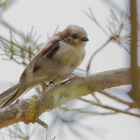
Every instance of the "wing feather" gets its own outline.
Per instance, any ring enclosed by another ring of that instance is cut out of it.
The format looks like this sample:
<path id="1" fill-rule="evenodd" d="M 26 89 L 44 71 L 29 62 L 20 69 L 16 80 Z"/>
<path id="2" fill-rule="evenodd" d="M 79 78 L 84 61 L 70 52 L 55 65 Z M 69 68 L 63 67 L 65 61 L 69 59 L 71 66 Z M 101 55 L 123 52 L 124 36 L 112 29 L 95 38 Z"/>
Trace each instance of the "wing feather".
<path id="1" fill-rule="evenodd" d="M 41 68 L 40 65 L 40 61 L 45 58 L 46 59 L 51 59 L 57 51 L 59 48 L 59 43 L 60 39 L 58 38 L 54 39 L 53 39 L 49 41 L 33 59 L 28 65 L 22 74 L 20 78 L 20 81 L 24 79 L 25 78 L 27 73 L 29 72 L 30 73 L 35 72 Z"/>

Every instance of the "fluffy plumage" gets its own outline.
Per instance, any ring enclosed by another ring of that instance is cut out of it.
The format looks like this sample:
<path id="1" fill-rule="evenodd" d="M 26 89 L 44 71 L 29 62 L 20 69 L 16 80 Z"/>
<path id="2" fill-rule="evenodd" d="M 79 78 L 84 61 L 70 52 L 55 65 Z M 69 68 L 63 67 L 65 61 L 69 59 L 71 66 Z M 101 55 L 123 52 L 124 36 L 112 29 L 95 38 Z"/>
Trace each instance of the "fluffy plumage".
<path id="1" fill-rule="evenodd" d="M 19 83 L 15 86 L 14 90 L 13 87 L 2 93 L 0 95 L 0 107 L 3 107 L 10 104 L 18 98 L 21 94 L 38 84 L 48 81 L 58 80 L 59 81 L 63 80 L 69 76 L 79 65 L 82 61 L 85 55 L 85 49 L 86 41 L 88 41 L 87 34 L 85 30 L 81 27 L 74 25 L 70 25 L 63 31 L 57 33 L 51 38 L 48 41 L 40 51 L 32 60 L 25 69 L 20 78 Z"/>

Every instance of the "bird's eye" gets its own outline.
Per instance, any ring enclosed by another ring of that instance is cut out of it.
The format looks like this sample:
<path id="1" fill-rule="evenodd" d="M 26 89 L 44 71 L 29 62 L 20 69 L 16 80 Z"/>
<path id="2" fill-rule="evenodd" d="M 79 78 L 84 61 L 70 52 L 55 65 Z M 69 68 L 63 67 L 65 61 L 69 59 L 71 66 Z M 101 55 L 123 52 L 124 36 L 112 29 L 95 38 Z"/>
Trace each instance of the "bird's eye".
<path id="1" fill-rule="evenodd" d="M 73 35 L 72 33 L 72 38 L 77 39 L 78 37 L 78 36 L 75 32 Z"/>

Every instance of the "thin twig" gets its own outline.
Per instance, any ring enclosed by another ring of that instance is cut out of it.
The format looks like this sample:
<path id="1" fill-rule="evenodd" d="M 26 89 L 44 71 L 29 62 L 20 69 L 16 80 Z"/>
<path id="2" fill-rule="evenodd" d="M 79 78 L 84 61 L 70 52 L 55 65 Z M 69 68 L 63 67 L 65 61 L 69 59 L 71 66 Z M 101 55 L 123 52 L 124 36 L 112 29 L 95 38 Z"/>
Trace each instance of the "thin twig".
<path id="1" fill-rule="evenodd" d="M 48 129 L 48 125 L 40 119 L 39 118 L 35 121 L 43 127 L 47 129 Z"/>
<path id="2" fill-rule="evenodd" d="M 102 108 L 109 110 L 116 111 L 114 112 L 126 114 L 132 116 L 140 118 L 140 114 L 138 114 L 130 112 L 123 110 L 110 106 L 97 103 L 94 102 L 83 98 L 80 98 L 79 100 L 89 103 L 93 105 L 95 105 Z"/>
<path id="3" fill-rule="evenodd" d="M 105 91 L 101 90 L 103 91 L 99 91 L 100 94 L 105 95 L 105 96 L 114 100 L 118 102 L 129 106 L 129 108 L 132 104 L 132 103 L 122 99 L 116 96 L 110 94 Z"/>
<path id="4" fill-rule="evenodd" d="M 65 110 L 63 111 L 67 111 L 71 112 L 69 111 L 80 113 L 91 115 L 104 115 L 102 116 L 107 115 L 113 115 L 117 113 L 115 112 L 105 112 L 91 111 L 87 111 L 80 108 L 81 109 L 70 109 L 65 107 L 61 107 L 61 109 Z"/>
<path id="5" fill-rule="evenodd" d="M 101 25 L 95 17 L 91 9 L 92 8 L 88 8 L 89 12 L 90 13 L 84 12 L 87 17 L 89 17 L 89 19 L 91 19 L 99 28 L 106 36 L 110 36 L 109 35 L 106 31 Z"/>
<path id="6" fill-rule="evenodd" d="M 103 45 L 94 52 L 90 58 L 90 59 L 87 66 L 86 71 L 87 71 L 87 75 L 89 75 L 89 71 L 91 66 L 92 61 L 97 54 L 103 49 L 104 49 L 105 46 L 110 43 L 113 39 L 111 36 L 104 44 L 103 42 Z"/>
<path id="7" fill-rule="evenodd" d="M 24 37 L 24 34 L 23 33 L 19 31 L 7 22 L 1 17 L 0 20 L 0 24 L 1 24 L 7 28 L 11 31 L 22 37 Z"/>

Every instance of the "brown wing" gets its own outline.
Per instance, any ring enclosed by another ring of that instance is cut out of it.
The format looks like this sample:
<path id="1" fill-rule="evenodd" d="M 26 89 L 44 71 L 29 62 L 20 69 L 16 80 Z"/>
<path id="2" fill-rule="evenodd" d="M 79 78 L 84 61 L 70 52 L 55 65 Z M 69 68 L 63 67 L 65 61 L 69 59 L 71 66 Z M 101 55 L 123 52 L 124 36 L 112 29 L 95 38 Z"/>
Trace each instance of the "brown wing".
<path id="1" fill-rule="evenodd" d="M 57 39 L 53 39 L 49 41 L 51 42 L 48 42 L 45 46 L 33 59 L 28 65 L 22 74 L 20 78 L 20 82 L 23 78 L 24 80 L 24 78 L 26 75 L 27 70 L 31 69 L 30 70 L 30 71 L 35 72 L 41 68 L 39 64 L 39 63 L 42 58 L 47 58 L 45 59 L 49 58 L 50 60 L 59 48 L 59 43 L 60 39 L 58 37 Z"/>

